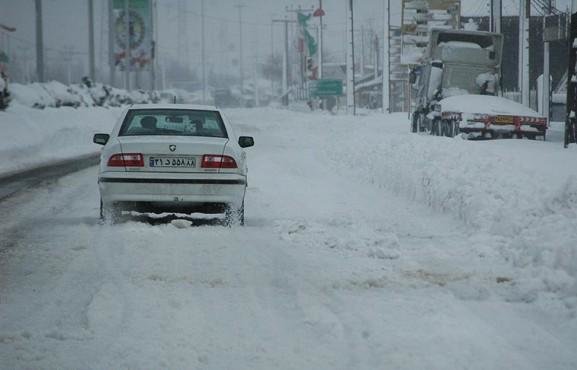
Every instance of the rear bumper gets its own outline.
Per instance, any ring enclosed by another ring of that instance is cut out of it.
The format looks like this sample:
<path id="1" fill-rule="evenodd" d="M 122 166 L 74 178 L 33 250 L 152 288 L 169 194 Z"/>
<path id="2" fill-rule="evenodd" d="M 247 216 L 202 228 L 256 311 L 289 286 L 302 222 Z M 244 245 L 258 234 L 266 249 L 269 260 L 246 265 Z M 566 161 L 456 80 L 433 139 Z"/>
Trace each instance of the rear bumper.
<path id="1" fill-rule="evenodd" d="M 195 205 L 219 203 L 228 204 L 241 204 L 244 197 L 247 184 L 245 176 L 234 174 L 193 174 L 159 173 L 106 172 L 100 174 L 98 181 L 101 196 L 103 203 L 138 202 L 157 203 L 179 205 Z"/>
<path id="2" fill-rule="evenodd" d="M 548 127 L 540 125 L 531 125 L 527 124 L 519 125 L 486 124 L 478 122 L 461 122 L 459 125 L 460 132 L 468 134 L 479 134 L 487 136 L 488 135 L 493 137 L 506 136 L 514 136 L 518 135 L 531 137 L 540 136 L 544 136 Z"/>

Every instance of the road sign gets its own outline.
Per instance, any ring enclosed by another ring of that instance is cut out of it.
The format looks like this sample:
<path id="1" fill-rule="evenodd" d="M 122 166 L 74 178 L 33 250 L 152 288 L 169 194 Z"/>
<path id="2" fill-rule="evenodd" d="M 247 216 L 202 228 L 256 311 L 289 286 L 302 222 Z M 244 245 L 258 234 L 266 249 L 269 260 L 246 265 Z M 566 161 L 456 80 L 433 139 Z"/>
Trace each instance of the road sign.
<path id="1" fill-rule="evenodd" d="M 343 84 L 342 80 L 330 79 L 321 79 L 321 80 L 310 81 L 310 95 L 315 97 L 336 96 L 341 96 L 343 93 Z"/>

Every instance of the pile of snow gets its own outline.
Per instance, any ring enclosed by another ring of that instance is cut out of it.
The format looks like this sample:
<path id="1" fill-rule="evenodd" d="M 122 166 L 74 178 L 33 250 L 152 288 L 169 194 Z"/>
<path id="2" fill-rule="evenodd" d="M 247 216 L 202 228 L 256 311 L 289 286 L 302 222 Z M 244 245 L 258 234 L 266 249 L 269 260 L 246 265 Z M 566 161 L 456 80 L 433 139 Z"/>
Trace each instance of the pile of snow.
<path id="1" fill-rule="evenodd" d="M 28 168 L 57 160 L 73 158 L 80 155 L 95 153 L 100 149 L 92 142 L 93 134 L 99 132 L 109 133 L 121 113 L 121 108 L 80 108 L 76 109 L 68 107 L 54 108 L 48 108 L 40 110 L 23 106 L 18 103 L 14 103 L 5 111 L 0 113 L 0 128 L 3 139 L 0 144 L 0 174 Z"/>
<path id="2" fill-rule="evenodd" d="M 161 92 L 138 90 L 128 91 L 101 84 L 86 81 L 81 84 L 75 84 L 68 86 L 56 81 L 52 81 L 45 83 L 40 83 L 24 84 L 14 83 L 10 85 L 10 90 L 13 96 L 14 101 L 21 105 L 33 108 L 60 107 L 64 106 L 75 107 L 90 107 L 94 106 L 105 107 L 118 107 L 123 105 L 152 103 L 160 101 Z M 177 94 L 179 102 L 185 103 L 191 103 L 193 99 L 188 96 L 186 92 L 180 90 Z M 169 96 L 173 92 L 168 92 Z"/>
<path id="3" fill-rule="evenodd" d="M 575 150 L 564 150 L 561 142 L 548 142 L 524 140 L 506 140 L 475 142 L 461 139 L 410 134 L 407 114 L 373 115 L 360 118 L 287 112 L 285 117 L 274 111 L 274 127 L 262 127 L 263 130 L 276 130 L 283 125 L 315 137 L 323 137 L 318 150 L 333 158 L 335 171 L 352 168 L 357 177 L 419 203 L 425 204 L 437 211 L 451 215 L 475 234 L 487 235 L 486 240 L 490 243 L 485 254 L 497 253 L 517 271 L 516 286 L 509 295 L 510 299 L 530 300 L 549 294 L 567 297 L 566 304 L 577 307 L 577 203 L 577 167 L 568 165 L 575 161 Z M 515 110 L 516 104 L 512 101 L 510 107 L 503 105 L 494 110 L 502 113 Z M 475 106 L 493 109 L 489 104 Z M 371 254 L 378 256 L 380 251 Z"/>
<path id="4" fill-rule="evenodd" d="M 499 253 L 516 267 L 523 270 L 521 281 L 527 291 L 559 294 L 573 297 L 577 296 L 577 168 L 566 164 L 575 162 L 575 152 L 564 150 L 561 143 L 547 143 L 522 140 L 508 140 L 484 142 L 471 142 L 458 139 L 401 134 L 398 129 L 409 130 L 406 118 L 399 115 L 396 121 L 368 118 L 364 124 L 374 135 L 355 138 L 349 133 L 331 128 L 329 141 L 340 142 L 339 151 L 332 154 L 344 165 L 358 168 L 358 174 L 383 187 L 425 204 L 439 211 L 448 213 L 470 226 L 472 231 L 481 232 L 507 238 Z"/>
<path id="5" fill-rule="evenodd" d="M 456 95 L 447 97 L 440 102 L 443 111 L 450 112 L 460 112 L 470 114 L 479 113 L 479 114 L 502 115 L 514 115 L 534 117 L 539 117 L 539 114 L 535 111 L 523 105 L 510 100 L 488 95 Z"/>

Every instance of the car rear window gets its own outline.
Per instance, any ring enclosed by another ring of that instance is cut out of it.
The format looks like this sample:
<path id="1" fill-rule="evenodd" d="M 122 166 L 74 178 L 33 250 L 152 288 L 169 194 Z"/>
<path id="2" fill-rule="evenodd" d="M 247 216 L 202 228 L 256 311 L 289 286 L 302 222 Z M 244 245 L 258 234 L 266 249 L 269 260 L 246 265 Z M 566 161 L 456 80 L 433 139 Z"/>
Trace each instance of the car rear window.
<path id="1" fill-rule="evenodd" d="M 227 133 L 220 115 L 218 111 L 198 110 L 168 109 L 134 109 L 129 111 L 120 129 L 119 136 L 142 136 L 159 135 L 182 136 L 196 136 L 209 137 L 228 138 Z"/>

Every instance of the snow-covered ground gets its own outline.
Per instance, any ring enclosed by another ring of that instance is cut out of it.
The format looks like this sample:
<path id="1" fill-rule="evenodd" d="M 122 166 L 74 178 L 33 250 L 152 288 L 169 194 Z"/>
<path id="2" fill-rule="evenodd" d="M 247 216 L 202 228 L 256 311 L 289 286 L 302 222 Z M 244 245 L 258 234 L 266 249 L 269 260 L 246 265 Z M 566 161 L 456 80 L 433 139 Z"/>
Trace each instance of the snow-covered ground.
<path id="1" fill-rule="evenodd" d="M 6 112 L 0 112 L 0 129 L 2 133 L 2 139 L 0 143 L 0 176 L 5 173 L 24 169 L 63 159 L 68 159 L 80 155 L 98 152 L 99 148 L 92 143 L 93 134 L 99 132 L 110 132 L 122 108 L 74 108 L 64 107 L 58 108 L 32 109 L 13 102 Z"/>
<path id="2" fill-rule="evenodd" d="M 183 220 L 152 225 L 136 220 L 117 225 L 101 225 L 98 221 L 98 198 L 94 167 L 63 178 L 43 188 L 26 191 L 0 204 L 0 368 L 330 369 L 577 369 L 577 168 L 572 165 L 577 151 L 563 149 L 559 142 L 509 141 L 474 142 L 409 134 L 406 115 L 352 117 L 263 109 L 228 112 L 243 134 L 255 136 L 256 147 L 249 149 L 249 182 L 246 227 L 194 226 Z M 103 114 L 78 110 L 78 119 Z"/>

